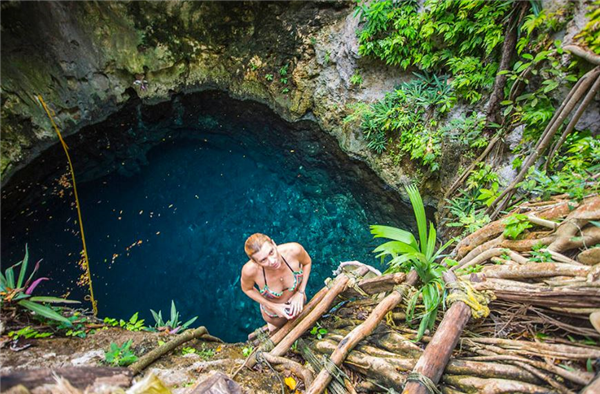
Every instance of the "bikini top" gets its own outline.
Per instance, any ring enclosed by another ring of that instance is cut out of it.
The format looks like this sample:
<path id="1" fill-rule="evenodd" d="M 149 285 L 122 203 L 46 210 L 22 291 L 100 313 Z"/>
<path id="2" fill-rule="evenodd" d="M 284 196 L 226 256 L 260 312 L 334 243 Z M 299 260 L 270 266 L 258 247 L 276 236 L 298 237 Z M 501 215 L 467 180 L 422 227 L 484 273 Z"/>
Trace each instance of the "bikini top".
<path id="1" fill-rule="evenodd" d="M 283 295 L 283 291 L 285 291 L 285 289 L 280 292 L 275 292 L 269 289 L 268 286 L 264 266 L 263 269 L 263 275 L 265 284 L 263 288 L 259 290 L 260 294 L 266 298 L 270 298 L 274 299 L 279 298 Z M 284 262 L 292 272 L 294 279 L 294 285 L 286 290 L 293 292 L 296 288 L 302 281 L 303 275 L 303 271 L 301 267 L 299 271 L 294 271 L 290 265 L 287 262 L 283 256 L 282 257 Z"/>

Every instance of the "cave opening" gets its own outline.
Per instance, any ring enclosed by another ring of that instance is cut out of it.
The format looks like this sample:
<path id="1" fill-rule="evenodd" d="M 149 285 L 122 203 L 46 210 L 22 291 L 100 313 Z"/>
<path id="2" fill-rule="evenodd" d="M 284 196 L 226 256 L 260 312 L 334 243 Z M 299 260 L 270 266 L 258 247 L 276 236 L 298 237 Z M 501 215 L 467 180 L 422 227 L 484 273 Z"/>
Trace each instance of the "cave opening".
<path id="1" fill-rule="evenodd" d="M 137 311 L 149 326 L 155 324 L 149 309 L 168 315 L 172 299 L 183 320 L 199 316 L 194 326 L 203 325 L 214 335 L 230 342 L 243 341 L 251 331 L 263 324 L 257 305 L 239 289 L 240 269 L 247 259 L 243 249 L 244 240 L 255 231 L 267 234 L 278 243 L 301 242 L 313 259 L 313 269 L 307 289 L 310 298 L 341 261 L 357 260 L 382 268 L 371 253 L 375 246 L 368 228 L 373 223 L 409 229 L 413 215 L 395 191 L 385 185 L 366 165 L 343 154 L 336 141 L 308 120 L 289 124 L 262 104 L 232 99 L 224 92 L 210 91 L 173 97 L 171 101 L 149 106 L 134 99 L 111 117 L 66 138 L 75 166 L 93 282 L 100 316 L 127 320 Z M 38 295 L 65 295 L 83 301 L 88 289 L 77 284 L 83 272 L 78 264 L 82 248 L 70 177 L 62 148 L 57 143 L 38 156 L 32 163 L 14 175 L 2 190 L 2 265 L 6 267 L 23 259 L 26 244 L 33 263 L 43 258 L 38 276 L 51 278 L 36 289 Z"/>

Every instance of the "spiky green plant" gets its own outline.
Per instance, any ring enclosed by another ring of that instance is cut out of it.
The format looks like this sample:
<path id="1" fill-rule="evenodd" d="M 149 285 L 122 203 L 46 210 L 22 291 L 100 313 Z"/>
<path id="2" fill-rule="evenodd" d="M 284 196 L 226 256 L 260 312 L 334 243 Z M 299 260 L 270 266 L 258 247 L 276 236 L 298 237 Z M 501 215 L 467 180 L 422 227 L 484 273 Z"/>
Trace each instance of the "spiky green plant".
<path id="1" fill-rule="evenodd" d="M 179 317 L 179 312 L 177 311 L 173 300 L 172 299 L 171 307 L 170 320 L 164 322 L 162 315 L 162 311 L 156 312 L 152 309 L 150 310 L 154 319 L 156 323 L 155 328 L 160 331 L 166 331 L 172 334 L 180 333 L 187 329 L 198 317 L 196 316 L 184 323 L 180 322 Z"/>
<path id="2" fill-rule="evenodd" d="M 66 318 L 44 304 L 45 303 L 79 303 L 79 301 L 69 300 L 57 297 L 39 296 L 31 296 L 33 291 L 40 282 L 49 278 L 39 278 L 31 282 L 39 268 L 41 260 L 37 262 L 35 267 L 29 278 L 25 282 L 25 276 L 28 266 L 29 257 L 27 245 L 25 255 L 23 260 L 6 269 L 4 273 L 0 272 L 0 308 L 3 310 L 12 309 L 15 314 L 18 310 L 17 306 L 28 309 L 36 314 L 52 320 L 60 321 L 70 326 L 73 324 Z M 18 267 L 18 273 L 14 272 Z M 15 280 L 15 275 L 18 275 L 16 281 Z"/>
<path id="3" fill-rule="evenodd" d="M 382 261 L 388 257 L 392 257 L 388 263 L 389 267 L 386 272 L 394 272 L 416 270 L 422 284 L 419 289 L 408 301 L 406 317 L 408 323 L 416 318 L 421 318 L 418 333 L 417 340 L 421 339 L 426 329 L 433 329 L 438 310 L 443 298 L 445 289 L 442 274 L 446 268 L 435 262 L 452 242 L 452 240 L 436 249 L 436 230 L 433 224 L 429 222 L 429 233 L 427 229 L 427 221 L 424 206 L 419 191 L 413 184 L 406 187 L 415 215 L 419 237 L 418 243 L 413 234 L 407 231 L 393 227 L 377 225 L 371 226 L 371 232 L 375 238 L 386 238 L 392 240 L 377 247 L 374 251 Z M 415 316 L 416 307 L 420 294 L 422 297 L 424 310 L 422 314 Z"/>

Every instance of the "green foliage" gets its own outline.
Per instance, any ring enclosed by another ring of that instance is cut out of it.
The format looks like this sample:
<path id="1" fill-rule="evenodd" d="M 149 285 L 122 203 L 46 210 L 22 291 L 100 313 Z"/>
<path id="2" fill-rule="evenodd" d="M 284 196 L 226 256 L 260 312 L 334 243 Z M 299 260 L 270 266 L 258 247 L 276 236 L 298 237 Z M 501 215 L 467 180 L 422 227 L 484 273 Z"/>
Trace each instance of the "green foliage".
<path id="1" fill-rule="evenodd" d="M 248 357 L 251 355 L 254 350 L 254 347 L 249 345 L 250 346 L 244 346 L 242 350 L 242 352 L 243 356 L 247 358 Z"/>
<path id="2" fill-rule="evenodd" d="M 139 312 L 137 312 L 127 321 L 122 319 L 118 320 L 111 318 L 104 318 L 104 323 L 110 326 L 116 327 L 117 326 L 125 329 L 129 331 L 141 331 L 147 328 L 144 325 L 145 319 L 138 319 Z"/>
<path id="3" fill-rule="evenodd" d="M 550 195 L 568 193 L 570 197 L 580 201 L 589 193 L 600 192 L 600 185 L 593 177 L 600 169 L 600 141 L 588 132 L 574 132 L 567 139 L 561 151 L 555 156 L 551 165 L 550 173 L 532 167 L 526 178 L 520 185 L 523 190 L 536 197 L 547 199 Z"/>
<path id="4" fill-rule="evenodd" d="M 528 228 L 532 228 L 532 224 L 528 220 L 527 216 L 522 214 L 515 214 L 510 216 L 503 221 L 505 228 L 503 235 L 508 238 L 515 239 Z"/>
<path id="5" fill-rule="evenodd" d="M 196 321 L 198 317 L 196 316 L 184 323 L 180 322 L 179 317 L 180 319 L 179 313 L 176 308 L 173 299 L 171 303 L 170 318 L 168 321 L 164 322 L 162 315 L 162 311 L 156 312 L 154 310 L 150 310 L 155 321 L 155 325 L 154 328 L 160 331 L 166 331 L 172 334 L 175 333 L 180 333 L 184 331 L 192 324 Z"/>
<path id="6" fill-rule="evenodd" d="M 415 308 L 421 295 L 424 309 L 418 331 L 417 340 L 421 339 L 426 329 L 433 328 L 437 314 L 444 292 L 444 283 L 441 277 L 446 268 L 435 262 L 452 242 L 447 243 L 438 249 L 436 245 L 436 230 L 431 222 L 428 229 L 424 206 L 418 190 L 413 184 L 406 187 L 415 215 L 419 237 L 419 242 L 415 239 L 414 235 L 407 231 L 392 227 L 375 225 L 371 226 L 371 232 L 375 238 L 386 238 L 392 240 L 377 247 L 374 251 L 380 259 L 391 258 L 387 272 L 407 271 L 412 269 L 416 271 L 422 283 L 422 287 L 409 300 L 406 314 L 408 323 L 415 318 Z"/>
<path id="7" fill-rule="evenodd" d="M 456 275 L 459 276 L 468 275 L 474 273 L 480 273 L 483 268 L 483 266 L 479 264 L 475 264 L 464 268 L 460 268 L 456 270 Z"/>
<path id="8" fill-rule="evenodd" d="M 28 339 L 33 338 L 37 339 L 41 338 L 45 338 L 49 337 L 54 334 L 50 332 L 40 333 L 30 327 L 32 326 L 28 326 L 16 331 L 12 331 L 8 333 L 8 337 L 14 339 L 24 338 Z"/>
<path id="9" fill-rule="evenodd" d="M 289 93 L 290 89 L 289 88 L 285 88 L 281 90 L 282 94 L 286 94 Z"/>
<path id="10" fill-rule="evenodd" d="M 266 80 L 269 81 L 273 81 L 274 77 L 273 74 L 266 74 L 265 77 Z"/>
<path id="11" fill-rule="evenodd" d="M 195 354 L 197 350 L 197 349 L 190 347 L 184 347 L 182 350 L 182 355 L 184 355 L 184 356 L 188 354 Z"/>
<path id="12" fill-rule="evenodd" d="M 59 322 L 57 326 L 57 330 L 64 331 L 65 336 L 69 337 L 73 337 L 86 338 L 88 334 L 92 334 L 95 333 L 95 330 L 88 330 L 84 324 L 88 319 L 80 313 L 80 312 L 75 311 L 72 316 L 66 317 L 70 324 L 66 324 L 63 322 Z"/>
<path id="13" fill-rule="evenodd" d="M 285 77 L 289 74 L 288 73 L 289 64 L 286 64 L 279 69 L 279 73 L 281 77 Z"/>
<path id="14" fill-rule="evenodd" d="M 575 38 L 592 52 L 597 54 L 600 53 L 600 0 L 595 0 L 589 7 L 589 13 L 585 15 L 589 21 L 581 31 Z"/>
<path id="15" fill-rule="evenodd" d="M 328 51 L 326 51 L 324 57 L 324 65 L 326 66 L 328 65 L 330 61 L 331 53 Z"/>
<path id="16" fill-rule="evenodd" d="M 23 260 L 6 269 L 4 273 L 0 272 L 0 308 L 3 309 L 9 307 L 21 307 L 27 309 L 35 314 L 49 319 L 63 322 L 70 325 L 70 321 L 45 304 L 48 303 L 78 303 L 80 302 L 56 297 L 42 296 L 32 296 L 31 294 L 40 282 L 49 278 L 40 278 L 33 280 L 39 268 L 41 259 L 36 265 L 27 280 L 25 280 L 26 271 L 28 267 L 29 257 L 28 249 L 26 244 L 25 256 Z"/>
<path id="17" fill-rule="evenodd" d="M 315 336 L 317 339 L 321 340 L 328 332 L 329 331 L 325 328 L 321 327 L 321 326 L 318 322 L 317 325 L 312 328 L 310 332 L 310 334 Z"/>
<path id="18" fill-rule="evenodd" d="M 127 366 L 137 361 L 138 357 L 130 350 L 132 343 L 131 339 L 119 346 L 115 342 L 111 342 L 109 350 L 105 352 L 105 362 L 112 366 Z"/>
<path id="19" fill-rule="evenodd" d="M 528 260 L 535 262 L 551 262 L 553 261 L 552 256 L 550 252 L 546 250 L 541 250 L 545 248 L 544 244 L 538 243 L 540 244 L 537 244 L 532 247 L 531 256 Z"/>
<path id="20" fill-rule="evenodd" d="M 196 349 L 196 353 L 202 358 L 205 360 L 208 360 L 214 357 L 215 355 L 215 351 L 212 349 L 207 349 L 204 343 L 201 345 L 201 349 Z"/>
<path id="21" fill-rule="evenodd" d="M 471 233 L 476 231 L 490 222 L 489 216 L 485 214 L 476 200 L 472 197 L 473 193 L 466 196 L 458 196 L 445 202 L 447 202 L 446 208 L 448 208 L 450 212 L 458 221 L 451 222 L 446 225 L 449 227 L 464 227 L 464 233 Z"/>
<path id="22" fill-rule="evenodd" d="M 361 127 L 368 143 L 368 147 L 379 154 L 387 149 L 388 137 L 396 137 L 397 147 L 401 152 L 410 153 L 411 159 L 419 159 L 421 163 L 432 171 L 436 171 L 439 167 L 438 159 L 441 154 L 441 141 L 442 131 L 438 128 L 435 120 L 426 121 L 428 111 L 434 106 L 438 106 L 439 111 L 448 111 L 454 103 L 446 77 L 439 77 L 435 75 L 414 73 L 416 78 L 397 87 L 395 91 L 386 94 L 384 98 L 369 106 L 359 106 L 350 119 L 356 118 L 361 119 Z"/>
<path id="23" fill-rule="evenodd" d="M 359 71 L 358 70 L 351 76 L 350 81 L 351 84 L 359 86 L 362 85 L 363 81 L 363 79 Z"/>
<path id="24" fill-rule="evenodd" d="M 485 204 L 485 205 L 489 207 L 496 199 L 499 195 L 500 194 L 498 190 L 499 186 L 498 182 L 494 182 L 489 190 L 484 188 L 480 189 L 480 195 L 476 198 L 481 201 Z"/>
<path id="25" fill-rule="evenodd" d="M 400 66 L 403 70 L 414 65 L 422 70 L 444 70 L 450 73 L 453 78 L 451 83 L 457 95 L 473 103 L 481 98 L 481 90 L 489 89 L 493 85 L 495 73 L 498 67 L 496 62 L 504 36 L 504 22 L 511 8 L 511 2 L 463 1 L 449 1 L 427 0 L 423 6 L 416 0 L 380 0 L 378 1 L 360 1 L 356 9 L 356 13 L 362 22 L 362 29 L 359 33 L 359 53 L 364 56 L 377 58 L 390 65 Z"/>
<path id="26" fill-rule="evenodd" d="M 460 143 L 462 145 L 473 148 L 482 148 L 488 145 L 488 139 L 483 135 L 483 131 L 485 124 L 485 116 L 475 113 L 474 113 L 469 116 L 463 116 L 451 119 L 446 125 L 441 128 L 442 134 L 450 140 Z"/>

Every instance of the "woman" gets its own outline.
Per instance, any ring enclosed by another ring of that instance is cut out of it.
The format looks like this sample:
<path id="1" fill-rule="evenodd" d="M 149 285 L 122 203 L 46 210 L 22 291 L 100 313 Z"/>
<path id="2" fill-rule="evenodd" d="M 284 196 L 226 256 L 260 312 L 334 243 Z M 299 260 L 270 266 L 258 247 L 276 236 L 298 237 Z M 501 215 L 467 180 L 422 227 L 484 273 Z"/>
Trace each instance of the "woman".
<path id="1" fill-rule="evenodd" d="M 259 303 L 262 316 L 271 332 L 281 327 L 289 320 L 294 318 L 302 311 L 306 298 L 305 291 L 311 269 L 311 258 L 302 246 L 297 243 L 288 243 L 277 246 L 272 239 L 263 234 L 255 233 L 246 240 L 244 249 L 250 259 L 243 267 L 241 277 L 241 287 L 245 294 L 255 301 Z"/>

